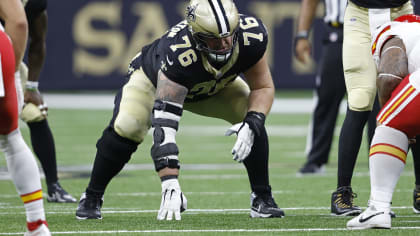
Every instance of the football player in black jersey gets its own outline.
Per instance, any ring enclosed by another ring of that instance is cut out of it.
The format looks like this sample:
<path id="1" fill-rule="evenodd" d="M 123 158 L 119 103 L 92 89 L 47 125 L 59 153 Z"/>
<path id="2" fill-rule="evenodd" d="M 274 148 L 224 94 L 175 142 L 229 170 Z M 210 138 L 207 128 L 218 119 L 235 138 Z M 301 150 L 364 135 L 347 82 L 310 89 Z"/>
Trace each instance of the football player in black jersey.
<path id="1" fill-rule="evenodd" d="M 32 147 L 42 166 L 46 179 L 48 191 L 47 202 L 71 203 L 75 203 L 77 200 L 64 190 L 58 181 L 55 146 L 54 139 L 47 120 L 47 106 L 42 97 L 38 89 L 38 84 L 39 76 L 45 60 L 46 48 L 47 18 L 47 0 L 23 0 L 29 27 L 29 43 L 27 51 L 28 55 L 28 68 L 22 63 L 19 70 L 23 84 L 24 94 L 24 106 L 20 115 L 21 119 L 26 122 L 29 128 L 30 132 Z"/>
<path id="2" fill-rule="evenodd" d="M 183 109 L 205 116 L 223 119 L 235 125 L 227 131 L 227 135 L 237 133 L 237 140 L 232 150 L 233 159 L 244 164 L 247 170 L 252 191 L 251 217 L 283 217 L 284 213 L 274 201 L 269 183 L 268 170 L 268 137 L 264 126 L 265 118 L 271 107 L 274 96 L 274 87 L 265 53 L 267 45 L 267 32 L 262 22 L 253 16 L 239 15 L 232 0 L 191 0 L 186 11 L 186 19 L 173 27 L 163 36 L 144 48 L 130 63 L 128 74 L 129 80 L 116 96 L 113 118 L 97 143 L 97 152 L 89 185 L 80 200 L 76 215 L 77 219 L 102 219 L 100 210 L 106 187 L 113 177 L 118 174 L 142 141 L 151 126 L 155 128 L 153 136 L 154 143 L 151 149 L 151 155 L 162 184 L 162 200 L 157 220 L 181 219 L 180 212 L 186 209 L 187 200 L 181 190 L 178 180 L 179 171 L 178 150 L 175 137 Z M 241 79 L 238 75 L 243 75 L 245 79 Z"/>

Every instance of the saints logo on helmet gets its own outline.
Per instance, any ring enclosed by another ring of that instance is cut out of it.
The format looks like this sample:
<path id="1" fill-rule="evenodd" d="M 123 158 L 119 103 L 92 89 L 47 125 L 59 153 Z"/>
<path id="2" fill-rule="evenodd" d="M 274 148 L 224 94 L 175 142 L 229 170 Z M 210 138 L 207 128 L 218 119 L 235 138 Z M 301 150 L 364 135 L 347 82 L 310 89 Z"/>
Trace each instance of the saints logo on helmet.
<path id="1" fill-rule="evenodd" d="M 188 22 L 193 21 L 195 21 L 195 12 L 197 5 L 189 5 L 188 7 L 187 5 L 186 12 L 186 18 Z"/>
<path id="2" fill-rule="evenodd" d="M 205 53 L 210 62 L 218 64 L 222 64 L 228 60 L 231 55 L 237 40 L 237 30 L 239 23 L 239 15 L 236 7 L 232 0 L 191 0 L 186 10 L 186 19 L 189 25 L 189 28 L 197 45 L 197 49 Z M 212 48 L 209 42 L 213 40 L 223 40 L 229 44 L 229 48 Z"/>

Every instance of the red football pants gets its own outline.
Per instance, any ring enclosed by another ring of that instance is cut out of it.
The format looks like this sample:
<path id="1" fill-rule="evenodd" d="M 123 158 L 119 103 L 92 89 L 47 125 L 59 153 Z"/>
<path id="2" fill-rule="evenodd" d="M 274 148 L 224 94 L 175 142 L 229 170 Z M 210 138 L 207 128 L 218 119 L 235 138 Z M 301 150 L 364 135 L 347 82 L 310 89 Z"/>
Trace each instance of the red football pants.
<path id="1" fill-rule="evenodd" d="M 394 128 L 401 131 L 406 134 L 408 138 L 412 138 L 415 136 L 420 134 L 420 90 L 418 89 L 420 80 L 420 69 L 407 76 L 397 87 L 392 93 L 391 97 L 383 107 L 376 119 L 383 125 Z"/>
<path id="2" fill-rule="evenodd" d="M 15 79 L 14 75 L 15 71 L 15 57 L 12 45 L 8 37 L 4 31 L 0 31 L 0 64 L 1 68 L 0 83 L 0 90 L 1 88 L 0 94 L 5 94 L 0 97 L 0 135 L 5 135 L 18 128 L 18 103 L 15 85 Z"/>

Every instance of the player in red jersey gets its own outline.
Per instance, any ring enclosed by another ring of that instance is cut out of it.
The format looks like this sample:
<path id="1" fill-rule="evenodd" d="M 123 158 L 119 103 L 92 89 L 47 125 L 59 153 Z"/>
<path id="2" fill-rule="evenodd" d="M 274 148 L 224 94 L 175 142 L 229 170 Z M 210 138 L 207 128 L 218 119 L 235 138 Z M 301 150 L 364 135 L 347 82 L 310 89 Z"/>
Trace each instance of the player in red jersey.
<path id="1" fill-rule="evenodd" d="M 364 212 L 347 223 L 347 228 L 352 229 L 385 228 L 391 228 L 391 217 L 389 213 L 394 190 L 400 175 L 404 168 L 410 139 L 414 139 L 420 132 L 420 42 L 420 16 L 414 15 L 404 15 L 391 22 L 385 24 L 378 28 L 372 38 L 372 53 L 378 69 L 377 81 L 379 100 L 383 106 L 377 117 L 378 124 L 371 145 L 369 158 L 371 191 L 369 206 Z"/>

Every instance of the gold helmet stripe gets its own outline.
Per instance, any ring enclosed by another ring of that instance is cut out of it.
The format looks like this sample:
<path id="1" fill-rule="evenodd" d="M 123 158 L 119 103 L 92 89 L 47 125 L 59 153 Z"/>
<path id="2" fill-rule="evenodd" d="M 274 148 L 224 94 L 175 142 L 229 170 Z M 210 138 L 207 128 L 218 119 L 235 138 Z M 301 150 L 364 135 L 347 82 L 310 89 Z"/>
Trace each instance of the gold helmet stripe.
<path id="1" fill-rule="evenodd" d="M 230 28 L 228 20 L 224 9 L 222 4 L 220 0 L 209 0 L 209 3 L 211 7 L 216 18 L 217 24 L 218 24 L 219 34 L 221 36 L 225 36 L 229 35 L 230 31 Z"/>

